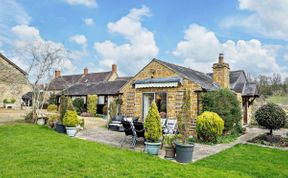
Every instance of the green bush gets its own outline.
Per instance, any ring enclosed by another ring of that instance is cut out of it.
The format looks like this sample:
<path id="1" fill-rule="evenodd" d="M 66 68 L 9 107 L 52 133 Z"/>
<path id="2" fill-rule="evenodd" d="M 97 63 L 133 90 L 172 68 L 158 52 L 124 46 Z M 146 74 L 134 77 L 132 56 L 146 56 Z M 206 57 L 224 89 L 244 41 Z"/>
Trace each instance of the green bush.
<path id="1" fill-rule="evenodd" d="M 69 127 L 73 127 L 77 126 L 80 122 L 80 121 L 77 115 L 76 111 L 67 110 L 65 114 L 63 119 L 63 123 L 64 125 Z"/>
<path id="2" fill-rule="evenodd" d="M 14 99 L 5 99 L 4 98 L 3 103 L 8 104 L 13 104 L 17 101 Z"/>
<path id="3" fill-rule="evenodd" d="M 155 101 L 153 99 L 153 102 L 152 102 L 145 120 L 144 125 L 145 133 L 145 137 L 148 141 L 153 142 L 158 142 L 161 137 L 162 133 L 161 119 L 160 116 L 159 112 L 156 105 Z"/>
<path id="4" fill-rule="evenodd" d="M 196 124 L 196 130 L 198 138 L 202 141 L 207 142 L 214 142 L 214 144 L 217 140 L 217 137 L 221 135 L 223 131 L 224 127 L 224 122 L 220 116 L 217 113 L 205 111 L 200 115 L 197 117 Z"/>
<path id="5" fill-rule="evenodd" d="M 53 93 L 55 92 L 51 93 L 50 98 L 49 96 L 48 103 L 51 104 L 57 104 L 57 99 L 55 93 Z"/>
<path id="6" fill-rule="evenodd" d="M 242 117 L 240 104 L 235 93 L 228 89 L 221 89 L 217 91 L 208 92 L 202 95 L 203 112 L 205 111 L 209 111 L 217 113 L 224 121 L 224 131 L 226 132 L 231 130 L 236 127 L 241 127 L 241 126 L 240 122 Z"/>
<path id="7" fill-rule="evenodd" d="M 94 116 L 96 113 L 97 98 L 97 95 L 88 95 L 87 108 L 87 112 Z"/>
<path id="8" fill-rule="evenodd" d="M 169 146 L 173 146 L 173 142 L 176 138 L 176 135 L 172 134 L 166 134 L 165 136 L 164 134 L 164 139 L 163 144 Z"/>
<path id="9" fill-rule="evenodd" d="M 84 99 L 79 97 L 78 96 L 75 100 L 74 98 L 73 105 L 78 115 L 80 115 L 83 110 L 84 106 Z"/>
<path id="10" fill-rule="evenodd" d="M 267 103 L 269 104 L 264 105 L 257 110 L 255 114 L 256 121 L 257 121 L 259 125 L 263 126 L 268 129 L 270 130 L 270 135 L 272 135 L 272 130 L 280 129 L 280 128 L 285 126 L 285 121 L 286 123 L 287 116 L 285 112 L 281 107 L 276 104 L 272 103 Z"/>
<path id="11" fill-rule="evenodd" d="M 185 90 L 183 98 L 183 103 L 181 107 L 181 110 L 177 116 L 177 121 L 179 134 L 181 135 L 181 139 L 183 144 L 186 144 L 188 140 L 189 136 L 189 129 L 191 121 L 191 95 L 190 90 Z"/>
<path id="12" fill-rule="evenodd" d="M 57 110 L 57 105 L 53 104 L 49 104 L 47 108 L 47 111 L 50 112 L 56 112 Z"/>
<path id="13" fill-rule="evenodd" d="M 62 123 L 63 119 L 63 118 L 67 110 L 68 102 L 68 98 L 63 95 L 60 97 L 60 104 L 59 108 L 60 116 L 60 120 Z"/>

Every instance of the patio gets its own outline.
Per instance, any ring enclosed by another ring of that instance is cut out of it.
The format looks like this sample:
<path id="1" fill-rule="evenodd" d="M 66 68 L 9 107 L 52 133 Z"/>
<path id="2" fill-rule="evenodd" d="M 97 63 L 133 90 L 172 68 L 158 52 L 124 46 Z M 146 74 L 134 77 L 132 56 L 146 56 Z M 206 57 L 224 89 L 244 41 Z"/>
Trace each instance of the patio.
<path id="1" fill-rule="evenodd" d="M 86 128 L 82 131 L 77 134 L 78 138 L 97 142 L 112 145 L 120 148 L 121 144 L 120 143 L 124 136 L 124 132 L 111 131 L 105 128 L 106 120 L 98 118 L 85 118 L 85 122 Z M 232 147 L 237 144 L 241 143 L 245 143 L 249 140 L 267 131 L 263 129 L 257 128 L 247 128 L 247 133 L 239 137 L 236 141 L 226 144 L 222 144 L 210 145 L 200 144 L 196 143 L 194 149 L 193 158 L 193 162 L 202 159 L 206 157 L 217 153 L 221 151 Z M 145 151 L 144 150 L 144 144 L 142 139 L 140 139 L 136 146 L 133 150 L 141 152 Z M 123 146 L 123 148 L 130 149 L 129 145 L 131 140 L 130 138 Z M 159 157 L 164 158 L 165 150 L 161 149 L 159 153 Z M 279 130 L 274 133 L 281 134 L 286 130 Z"/>

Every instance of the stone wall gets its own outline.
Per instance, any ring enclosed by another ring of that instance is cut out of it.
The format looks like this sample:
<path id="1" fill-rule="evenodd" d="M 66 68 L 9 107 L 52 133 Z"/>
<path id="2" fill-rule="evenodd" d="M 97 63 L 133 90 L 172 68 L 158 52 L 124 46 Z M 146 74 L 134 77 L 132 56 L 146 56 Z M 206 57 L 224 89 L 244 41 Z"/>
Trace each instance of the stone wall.
<path id="1" fill-rule="evenodd" d="M 30 91 L 31 91 L 31 87 L 28 82 L 26 76 L 12 65 L 5 60 L 0 56 L 0 64 L 1 68 L 0 73 L 1 78 L 0 81 L 0 89 L 1 93 L 0 98 L 0 107 L 4 107 L 3 100 L 6 99 L 15 99 L 16 101 L 16 107 L 19 109 L 21 107 L 22 97 L 25 94 Z"/>
<path id="2" fill-rule="evenodd" d="M 122 100 L 123 98 L 123 104 L 121 108 L 123 114 L 127 116 L 134 116 L 143 119 L 142 112 L 142 97 L 143 93 L 148 92 L 167 92 L 167 118 L 172 118 L 176 119 L 177 115 L 181 108 L 182 102 L 183 92 L 185 88 L 189 88 L 191 91 L 191 97 L 192 109 L 191 107 L 192 114 L 192 118 L 196 118 L 197 114 L 197 95 L 193 91 L 202 89 L 199 85 L 194 83 L 189 80 L 185 79 L 183 81 L 183 85 L 181 86 L 170 88 L 152 88 L 134 89 L 131 84 L 136 80 L 140 80 L 153 77 L 154 78 L 162 78 L 166 77 L 179 76 L 178 74 L 166 67 L 156 61 L 153 61 L 144 68 L 131 80 L 122 88 L 121 93 L 123 93 Z"/>

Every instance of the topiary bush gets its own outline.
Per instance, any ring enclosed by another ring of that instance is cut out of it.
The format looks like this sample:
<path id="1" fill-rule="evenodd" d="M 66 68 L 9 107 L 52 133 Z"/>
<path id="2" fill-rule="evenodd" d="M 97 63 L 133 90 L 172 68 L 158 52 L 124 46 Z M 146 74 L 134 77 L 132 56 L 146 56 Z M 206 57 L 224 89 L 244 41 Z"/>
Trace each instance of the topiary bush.
<path id="1" fill-rule="evenodd" d="M 97 95 L 88 95 L 87 108 L 87 113 L 88 111 L 91 115 L 95 115 L 96 113 L 97 98 Z"/>
<path id="2" fill-rule="evenodd" d="M 84 99 L 79 97 L 78 96 L 75 100 L 74 98 L 73 105 L 78 115 L 80 115 L 83 110 L 84 106 Z"/>
<path id="3" fill-rule="evenodd" d="M 145 133 L 145 138 L 150 142 L 158 142 L 162 135 L 162 131 L 161 120 L 159 112 L 156 105 L 155 101 L 153 99 L 153 102 L 152 102 L 147 115 L 145 119 L 144 125 Z"/>
<path id="4" fill-rule="evenodd" d="M 202 111 L 208 111 L 217 113 L 224 121 L 224 131 L 226 132 L 231 131 L 231 130 L 241 126 L 240 122 L 242 117 L 240 103 L 237 98 L 237 96 L 235 93 L 228 89 L 221 89 L 217 91 L 208 92 L 202 95 L 202 104 L 203 108 Z"/>
<path id="5" fill-rule="evenodd" d="M 48 103 L 51 104 L 57 104 L 57 98 L 54 92 L 52 92 L 48 100 Z"/>
<path id="6" fill-rule="evenodd" d="M 217 113 L 205 111 L 200 115 L 197 117 L 196 124 L 196 130 L 198 138 L 202 141 L 207 142 L 212 142 L 216 143 L 217 141 L 217 137 L 221 135 L 223 131 L 224 127 L 224 122 L 223 120 Z"/>
<path id="7" fill-rule="evenodd" d="M 60 97 L 60 104 L 59 108 L 60 116 L 60 120 L 62 123 L 63 119 L 63 118 L 67 110 L 68 102 L 68 98 L 63 95 Z"/>
<path id="8" fill-rule="evenodd" d="M 5 104 L 13 104 L 17 101 L 14 99 L 4 99 L 3 102 Z"/>
<path id="9" fill-rule="evenodd" d="M 287 116 L 284 110 L 279 106 L 273 103 L 269 103 L 265 105 L 264 105 L 257 110 L 255 114 L 255 118 L 258 124 L 270 130 L 270 133 L 268 134 L 272 135 L 272 131 L 278 129 L 285 126 L 285 121 L 286 123 Z"/>
<path id="10" fill-rule="evenodd" d="M 183 144 L 186 144 L 188 140 L 189 134 L 189 129 L 191 121 L 191 91 L 186 89 L 184 93 L 183 99 L 183 103 L 181 107 L 181 110 L 177 116 L 177 122 L 179 134 L 181 135 L 181 140 Z"/>
<path id="11" fill-rule="evenodd" d="M 77 126 L 80 122 L 79 117 L 78 119 L 77 112 L 75 111 L 67 110 L 64 116 L 63 120 L 63 124 L 68 127 L 73 127 Z"/>
<path id="12" fill-rule="evenodd" d="M 53 104 L 49 104 L 47 108 L 47 111 L 50 112 L 56 112 L 57 110 L 57 105 Z"/>

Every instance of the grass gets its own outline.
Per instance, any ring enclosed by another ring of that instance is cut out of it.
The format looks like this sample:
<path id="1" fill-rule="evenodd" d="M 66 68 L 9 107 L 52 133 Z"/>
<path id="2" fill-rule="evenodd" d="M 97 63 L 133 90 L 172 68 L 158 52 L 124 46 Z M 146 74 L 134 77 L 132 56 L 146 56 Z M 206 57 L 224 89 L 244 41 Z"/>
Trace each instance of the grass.
<path id="1" fill-rule="evenodd" d="M 176 163 L 143 153 L 117 148 L 75 138 L 70 138 L 65 135 L 59 134 L 47 128 L 34 125 L 22 124 L 0 126 L 0 177 L 288 177 L 288 151 L 277 150 L 249 145 L 238 145 L 232 148 L 192 164 L 185 165 Z"/>
<path id="2" fill-rule="evenodd" d="M 288 96 L 270 96 L 266 99 L 269 103 L 270 102 L 278 104 L 288 105 Z"/>

